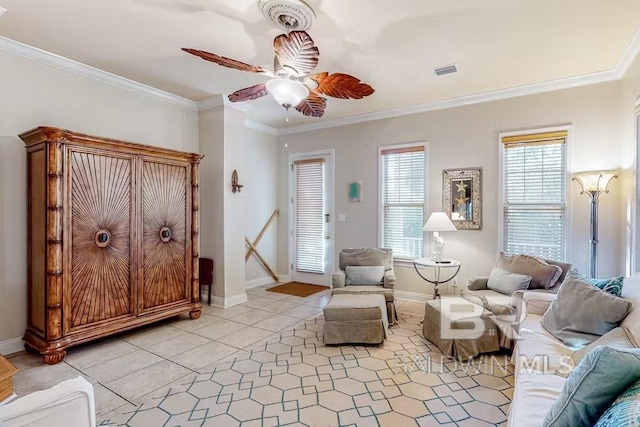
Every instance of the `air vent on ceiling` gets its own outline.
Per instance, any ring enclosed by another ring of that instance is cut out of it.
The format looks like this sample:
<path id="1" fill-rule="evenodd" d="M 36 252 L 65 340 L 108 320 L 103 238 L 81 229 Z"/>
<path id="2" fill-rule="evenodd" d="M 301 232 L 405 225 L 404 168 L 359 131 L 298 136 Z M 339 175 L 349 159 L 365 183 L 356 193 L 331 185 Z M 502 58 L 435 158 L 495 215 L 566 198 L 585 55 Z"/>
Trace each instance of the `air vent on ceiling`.
<path id="1" fill-rule="evenodd" d="M 456 65 L 447 65 L 449 66 L 445 66 L 437 68 L 434 71 L 437 76 L 440 76 L 448 74 L 455 73 L 458 71 Z"/>

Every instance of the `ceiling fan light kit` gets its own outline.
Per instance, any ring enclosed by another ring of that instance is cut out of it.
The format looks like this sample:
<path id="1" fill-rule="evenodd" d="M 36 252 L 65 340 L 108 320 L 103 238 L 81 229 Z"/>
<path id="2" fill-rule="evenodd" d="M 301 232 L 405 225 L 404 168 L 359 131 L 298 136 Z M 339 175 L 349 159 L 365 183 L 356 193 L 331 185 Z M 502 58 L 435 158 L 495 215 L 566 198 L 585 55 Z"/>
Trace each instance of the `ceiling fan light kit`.
<path id="1" fill-rule="evenodd" d="M 309 90 L 305 85 L 298 81 L 284 78 L 280 78 L 278 79 L 271 79 L 266 84 L 266 89 L 276 100 L 276 101 L 287 109 L 297 105 L 309 96 Z"/>
<path id="2" fill-rule="evenodd" d="M 310 35 L 305 30 L 315 22 L 315 14 L 311 8 L 301 0 L 259 0 L 258 5 L 269 21 L 286 32 L 274 38 L 274 71 L 198 49 L 181 48 L 186 52 L 222 66 L 242 71 L 257 73 L 270 78 L 267 82 L 238 90 L 227 97 L 232 102 L 241 102 L 256 99 L 270 94 L 287 109 L 293 107 L 305 116 L 320 117 L 324 116 L 327 100 L 323 95 L 341 99 L 361 99 L 374 93 L 374 89 L 369 85 L 348 74 L 323 72 L 311 74 L 318 64 L 319 51 Z"/>

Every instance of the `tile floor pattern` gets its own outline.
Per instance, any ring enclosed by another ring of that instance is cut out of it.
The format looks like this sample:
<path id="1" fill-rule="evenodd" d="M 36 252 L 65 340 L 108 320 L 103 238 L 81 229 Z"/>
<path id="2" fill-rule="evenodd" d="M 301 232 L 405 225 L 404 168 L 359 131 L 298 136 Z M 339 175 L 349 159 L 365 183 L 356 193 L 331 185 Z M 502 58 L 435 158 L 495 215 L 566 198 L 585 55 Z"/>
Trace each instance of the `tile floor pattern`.
<path id="1" fill-rule="evenodd" d="M 322 342 L 322 307 L 327 303 L 329 290 L 304 298 L 266 292 L 263 287 L 249 290 L 249 302 L 227 309 L 205 307 L 203 316 L 196 321 L 180 319 L 69 351 L 64 363 L 44 367 L 38 357 L 22 353 L 10 359 L 22 370 L 15 377 L 17 395 L 48 387 L 81 374 L 94 384 L 99 424 L 104 425 L 151 426 L 272 426 L 282 425 L 311 426 L 504 426 L 513 390 L 513 370 L 503 356 L 482 358 L 472 366 L 458 364 L 442 358 L 438 348 L 422 337 L 420 322 L 423 316 L 423 304 L 408 302 L 398 304 L 400 321 L 389 330 L 388 338 L 382 346 L 351 346 L 325 347 Z"/>

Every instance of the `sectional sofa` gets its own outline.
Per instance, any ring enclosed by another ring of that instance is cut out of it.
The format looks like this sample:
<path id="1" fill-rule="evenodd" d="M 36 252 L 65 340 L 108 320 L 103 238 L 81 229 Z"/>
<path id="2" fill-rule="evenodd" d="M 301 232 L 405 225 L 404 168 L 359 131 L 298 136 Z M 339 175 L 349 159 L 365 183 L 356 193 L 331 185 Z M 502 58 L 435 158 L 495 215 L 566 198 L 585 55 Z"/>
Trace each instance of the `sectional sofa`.
<path id="1" fill-rule="evenodd" d="M 555 294 L 535 292 L 524 292 L 523 297 L 524 312 L 517 341 L 512 355 L 515 368 L 515 386 L 513 400 L 509 410 L 508 427 L 540 427 L 548 410 L 559 396 L 571 370 L 585 353 L 585 349 L 577 351 L 566 346 L 550 334 L 541 324 L 542 316 L 556 296 Z M 617 347 L 637 347 L 640 340 L 640 275 L 626 278 L 621 296 L 632 303 L 631 310 L 621 323 L 621 336 L 605 344 Z"/>

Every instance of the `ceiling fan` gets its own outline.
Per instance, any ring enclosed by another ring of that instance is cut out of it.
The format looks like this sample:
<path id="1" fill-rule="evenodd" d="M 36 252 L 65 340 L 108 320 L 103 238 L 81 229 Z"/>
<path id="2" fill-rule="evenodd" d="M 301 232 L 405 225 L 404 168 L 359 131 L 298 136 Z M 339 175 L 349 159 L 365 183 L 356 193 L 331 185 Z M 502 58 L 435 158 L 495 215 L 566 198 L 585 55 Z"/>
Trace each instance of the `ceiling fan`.
<path id="1" fill-rule="evenodd" d="M 266 82 L 238 90 L 227 97 L 232 102 L 239 102 L 253 100 L 270 94 L 287 109 L 293 107 L 306 116 L 320 117 L 324 115 L 327 100 L 322 95 L 343 99 L 361 99 L 374 93 L 374 89 L 369 85 L 348 74 L 323 72 L 311 74 L 318 64 L 319 51 L 307 32 L 296 30 L 277 36 L 274 40 L 275 57 L 273 71 L 197 49 L 181 48 L 186 52 L 225 67 L 261 74 L 271 78 Z"/>

